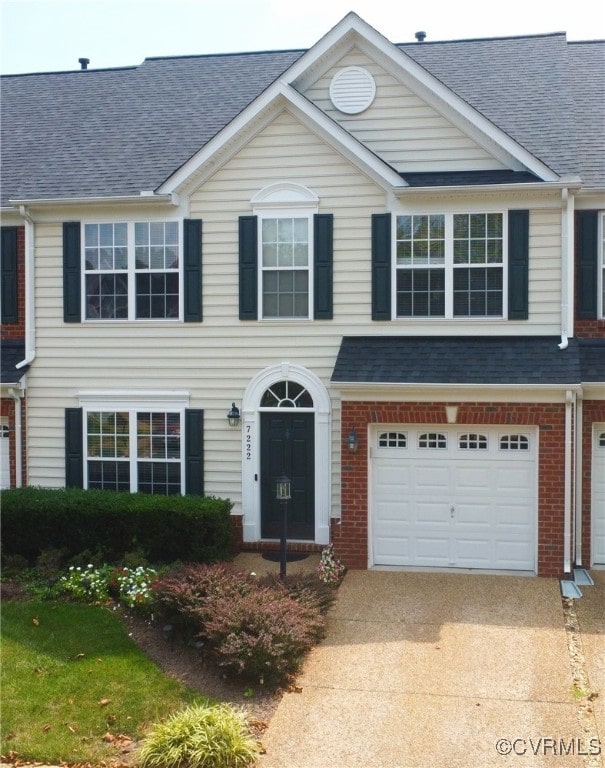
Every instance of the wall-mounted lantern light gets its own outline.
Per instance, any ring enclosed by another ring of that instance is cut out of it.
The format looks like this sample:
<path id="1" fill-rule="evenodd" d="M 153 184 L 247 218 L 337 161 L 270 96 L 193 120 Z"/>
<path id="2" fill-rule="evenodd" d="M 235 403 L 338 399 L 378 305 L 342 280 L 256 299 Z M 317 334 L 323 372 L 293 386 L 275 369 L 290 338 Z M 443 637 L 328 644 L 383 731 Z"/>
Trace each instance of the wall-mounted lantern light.
<path id="1" fill-rule="evenodd" d="M 233 402 L 230 410 L 227 415 L 228 422 L 230 426 L 235 427 L 239 424 L 240 416 L 240 412 L 234 402 Z"/>
<path id="2" fill-rule="evenodd" d="M 354 426 L 349 433 L 347 441 L 348 448 L 351 453 L 355 453 L 358 448 L 358 438 L 357 433 Z"/>

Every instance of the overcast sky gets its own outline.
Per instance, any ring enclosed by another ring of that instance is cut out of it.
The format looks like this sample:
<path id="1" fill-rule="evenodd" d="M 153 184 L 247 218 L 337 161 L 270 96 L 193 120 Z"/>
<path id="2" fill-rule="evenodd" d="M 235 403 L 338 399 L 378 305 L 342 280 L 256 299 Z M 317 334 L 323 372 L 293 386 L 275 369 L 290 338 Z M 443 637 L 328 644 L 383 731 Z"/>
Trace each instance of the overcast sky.
<path id="1" fill-rule="evenodd" d="M 90 58 L 90 68 L 120 67 L 139 64 L 147 57 L 309 48 L 349 12 L 354 11 L 393 43 L 413 41 L 415 31 L 426 30 L 428 41 L 547 33 L 565 31 L 570 40 L 605 39 L 605 3 L 601 0 L 509 0 L 500 3 L 486 0 L 279 0 L 0 0 L 0 71 L 4 74 L 79 69 L 79 57 Z"/>

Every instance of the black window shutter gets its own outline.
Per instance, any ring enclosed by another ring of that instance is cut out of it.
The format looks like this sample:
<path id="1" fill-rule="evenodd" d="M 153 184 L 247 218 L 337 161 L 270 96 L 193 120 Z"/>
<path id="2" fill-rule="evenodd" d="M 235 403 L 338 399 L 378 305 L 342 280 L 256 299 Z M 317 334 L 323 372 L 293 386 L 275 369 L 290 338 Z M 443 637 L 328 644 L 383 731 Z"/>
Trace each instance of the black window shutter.
<path id="1" fill-rule="evenodd" d="M 184 219 L 184 311 L 183 316 L 185 322 L 199 322 L 203 320 L 202 303 L 202 219 Z"/>
<path id="2" fill-rule="evenodd" d="M 80 235 L 80 222 L 64 222 L 63 227 L 63 290 L 64 312 L 64 322 L 81 322 L 81 258 Z"/>
<path id="3" fill-rule="evenodd" d="M 576 229 L 576 315 L 578 319 L 597 319 L 598 252 L 598 211 L 577 211 L 575 219 Z"/>
<path id="4" fill-rule="evenodd" d="M 239 320 L 258 320 L 258 315 L 258 227 L 258 220 L 256 216 L 240 216 L 239 222 Z"/>
<path id="5" fill-rule="evenodd" d="M 17 248 L 17 227 L 2 227 L 1 232 L 1 323 L 18 323 L 18 271 Z"/>
<path id="6" fill-rule="evenodd" d="M 391 320 L 391 213 L 372 214 L 372 319 L 382 321 Z"/>
<path id="7" fill-rule="evenodd" d="M 529 210 L 510 210 L 508 216 L 508 318 L 512 320 L 526 320 L 529 316 Z"/>
<path id="8" fill-rule="evenodd" d="M 66 474 L 65 481 L 66 487 L 83 488 L 83 412 L 82 408 L 67 408 L 65 411 L 65 470 Z"/>
<path id="9" fill-rule="evenodd" d="M 333 214 L 314 214 L 314 319 L 333 319 Z"/>
<path id="10" fill-rule="evenodd" d="M 203 409 L 186 409 L 185 414 L 185 494 L 190 495 L 204 495 L 203 430 Z"/>

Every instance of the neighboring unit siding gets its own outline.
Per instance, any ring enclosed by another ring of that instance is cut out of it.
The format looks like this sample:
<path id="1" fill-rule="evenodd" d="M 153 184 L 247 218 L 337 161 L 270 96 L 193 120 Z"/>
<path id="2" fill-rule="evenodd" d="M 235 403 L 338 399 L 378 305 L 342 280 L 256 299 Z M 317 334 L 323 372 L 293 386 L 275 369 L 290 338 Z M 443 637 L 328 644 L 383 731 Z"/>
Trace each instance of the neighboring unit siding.
<path id="1" fill-rule="evenodd" d="M 530 208 L 530 320 L 510 323 L 500 320 L 371 322 L 371 214 L 387 211 L 389 203 L 383 190 L 285 110 L 203 184 L 192 196 L 186 217 L 203 220 L 203 322 L 186 323 L 157 321 L 64 323 L 62 299 L 62 221 L 86 220 L 85 210 L 71 210 L 54 223 L 36 223 L 36 314 L 37 358 L 28 375 L 30 483 L 58 487 L 65 483 L 63 432 L 64 408 L 78 406 L 77 395 L 80 390 L 180 390 L 190 393 L 190 408 L 204 408 L 205 493 L 232 498 L 235 512 L 241 512 L 241 428 L 230 428 L 225 417 L 233 401 L 240 406 L 246 386 L 260 370 L 285 360 L 305 367 L 318 375 L 332 396 L 333 514 L 339 511 L 340 406 L 338 393 L 330 388 L 330 378 L 343 335 L 360 334 L 559 334 L 559 230 L 560 206 L 556 197 L 491 199 L 491 209 Z M 253 214 L 251 198 L 264 187 L 280 180 L 305 185 L 319 197 L 319 212 L 334 215 L 334 316 L 333 320 L 241 322 L 238 317 L 238 216 Z M 119 221 L 125 211 L 115 208 L 102 215 L 105 221 Z M 458 202 L 458 206 L 483 206 L 483 196 Z M 446 208 L 452 199 L 444 199 L 436 206 Z M 147 214 L 163 215 L 155 209 Z"/>
<path id="2" fill-rule="evenodd" d="M 503 165 L 436 110 L 358 49 L 353 49 L 316 82 L 304 91 L 304 95 L 312 101 L 359 140 L 399 171 L 436 171 L 502 169 Z M 329 98 L 330 81 L 341 68 L 360 65 L 373 75 L 376 85 L 376 96 L 372 105 L 361 114 L 348 115 L 336 110 Z"/>

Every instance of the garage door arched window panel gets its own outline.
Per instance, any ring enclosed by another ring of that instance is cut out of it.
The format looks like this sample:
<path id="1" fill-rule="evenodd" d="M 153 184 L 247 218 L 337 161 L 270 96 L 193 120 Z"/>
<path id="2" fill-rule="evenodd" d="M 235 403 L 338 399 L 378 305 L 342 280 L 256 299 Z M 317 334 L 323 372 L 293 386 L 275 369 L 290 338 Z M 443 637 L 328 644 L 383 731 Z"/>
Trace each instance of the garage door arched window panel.
<path id="1" fill-rule="evenodd" d="M 286 380 L 282 380 L 268 387 L 262 396 L 260 405 L 261 407 L 284 408 L 313 408 L 314 403 L 311 395 L 302 385 L 294 381 Z"/>
<path id="2" fill-rule="evenodd" d="M 488 439 L 486 435 L 475 433 L 468 433 L 459 436 L 458 443 L 458 447 L 463 450 L 488 450 Z"/>
<path id="3" fill-rule="evenodd" d="M 500 450 L 529 450 L 529 439 L 526 435 L 520 434 L 508 434 L 500 437 L 499 446 Z"/>
<path id="4" fill-rule="evenodd" d="M 447 437 L 445 434 L 438 432 L 426 432 L 428 433 L 423 433 L 418 436 L 418 447 L 421 449 L 447 449 Z"/>
<path id="5" fill-rule="evenodd" d="M 385 432 L 380 434 L 378 440 L 378 446 L 386 448 L 407 448 L 407 433 L 393 431 L 395 432 Z"/>
<path id="6" fill-rule="evenodd" d="M 604 432 L 600 434 L 598 441 L 599 446 L 601 447 L 605 447 L 605 432 Z"/>

